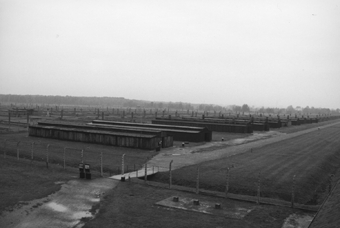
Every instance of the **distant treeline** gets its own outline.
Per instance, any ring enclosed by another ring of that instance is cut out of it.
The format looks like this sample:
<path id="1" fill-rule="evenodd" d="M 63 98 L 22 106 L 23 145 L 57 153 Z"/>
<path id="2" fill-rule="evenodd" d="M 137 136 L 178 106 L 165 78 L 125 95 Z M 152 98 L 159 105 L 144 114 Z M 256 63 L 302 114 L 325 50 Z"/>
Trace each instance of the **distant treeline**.
<path id="1" fill-rule="evenodd" d="M 171 109 L 182 110 L 192 110 L 197 109 L 207 111 L 222 111 L 226 109 L 221 106 L 209 104 L 195 104 L 179 102 L 156 102 L 146 101 L 140 100 L 128 99 L 121 97 L 86 97 L 64 96 L 55 96 L 33 95 L 4 95 L 0 94 L 0 102 L 8 104 L 33 104 L 48 105 L 72 106 L 72 105 L 100 107 L 124 107 L 135 108 L 139 107 L 144 108 Z"/>
<path id="2" fill-rule="evenodd" d="M 211 112 L 223 112 L 246 113 L 254 112 L 259 113 L 289 114 L 340 114 L 340 109 L 333 110 L 326 108 L 316 108 L 308 106 L 304 108 L 299 106 L 295 107 L 295 108 L 291 105 L 286 108 L 276 108 L 266 107 L 268 108 L 260 107 L 262 108 L 251 107 L 246 104 L 240 106 L 236 105 L 222 106 L 211 104 L 195 104 L 179 102 L 162 102 L 128 99 L 121 97 L 87 97 L 65 96 L 55 96 L 33 95 L 6 95 L 0 94 L 0 103 L 3 103 L 15 105 L 25 104 L 30 105 L 47 105 L 70 106 L 86 106 L 106 108 L 107 107 L 132 108 L 149 108 L 158 109 L 187 110 L 195 110 Z"/>

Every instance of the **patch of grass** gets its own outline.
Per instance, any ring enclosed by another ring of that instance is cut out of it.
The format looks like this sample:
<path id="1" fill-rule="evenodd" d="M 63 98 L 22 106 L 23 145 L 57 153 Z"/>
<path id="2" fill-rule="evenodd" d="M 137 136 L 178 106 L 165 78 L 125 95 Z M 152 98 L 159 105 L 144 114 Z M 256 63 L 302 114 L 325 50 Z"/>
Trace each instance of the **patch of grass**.
<path id="1" fill-rule="evenodd" d="M 50 145 L 49 150 L 49 162 L 63 166 L 64 148 L 68 148 L 65 154 L 66 166 L 78 168 L 78 164 L 82 161 L 81 154 L 81 150 L 83 150 L 83 158 L 84 162 L 90 164 L 92 170 L 100 171 L 100 154 L 103 153 L 103 171 L 110 174 L 119 174 L 121 169 L 122 155 L 125 154 L 125 170 L 132 170 L 141 168 L 145 162 L 147 157 L 150 158 L 158 153 L 154 150 L 152 151 L 148 150 L 134 149 L 122 147 L 116 147 L 104 145 L 86 143 L 35 137 L 28 137 L 27 133 L 22 133 L 0 134 L 0 156 L 3 156 L 5 149 L 8 156 L 17 157 L 17 149 L 19 149 L 19 157 L 22 158 L 31 159 L 32 142 L 36 142 L 33 147 L 34 155 L 34 160 L 44 162 L 46 161 L 47 147 L 48 143 Z M 4 142 L 7 138 L 6 149 Z M 16 146 L 20 140 L 19 147 Z"/>
<path id="2" fill-rule="evenodd" d="M 152 187 L 131 182 L 125 182 L 120 184 L 105 197 L 105 201 L 101 204 L 99 212 L 97 216 L 92 220 L 88 221 L 83 228 L 106 227 L 160 227 L 164 228 L 183 227 L 217 227 L 246 228 L 254 227 L 261 228 L 280 228 L 285 218 L 297 211 L 293 209 L 273 206 L 268 206 L 229 200 L 222 198 L 217 198 L 187 193 L 171 190 Z M 154 204 L 171 196 L 175 196 L 198 199 L 201 201 L 208 201 L 221 203 L 225 207 L 253 207 L 254 209 L 243 220 L 231 219 L 224 216 L 211 215 L 195 212 L 159 206 Z"/>
<path id="3" fill-rule="evenodd" d="M 229 191 L 233 193 L 256 196 L 258 182 L 260 176 L 261 190 L 261 196 L 285 200 L 290 202 L 293 183 L 293 176 L 296 175 L 295 180 L 295 201 L 304 204 L 320 204 L 326 195 L 329 175 L 336 172 L 340 166 L 340 128 L 335 126 L 323 129 L 320 132 L 316 131 L 254 149 L 248 152 L 217 160 L 205 162 L 197 165 L 189 166 L 173 171 L 172 176 L 173 184 L 195 188 L 196 182 L 197 167 L 200 166 L 200 188 L 216 191 L 225 191 L 227 172 L 228 167 L 234 166 L 230 169 Z M 168 183 L 169 179 L 169 173 L 158 173 L 150 180 Z"/>

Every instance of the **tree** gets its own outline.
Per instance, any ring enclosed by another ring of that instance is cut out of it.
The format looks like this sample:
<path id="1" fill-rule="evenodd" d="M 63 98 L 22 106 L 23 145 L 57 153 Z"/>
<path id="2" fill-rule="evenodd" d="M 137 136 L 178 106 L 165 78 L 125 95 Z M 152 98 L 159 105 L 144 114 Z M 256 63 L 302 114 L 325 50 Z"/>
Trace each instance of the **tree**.
<path id="1" fill-rule="evenodd" d="M 274 108 L 267 107 L 265 110 L 266 113 L 270 114 L 274 114 Z"/>
<path id="2" fill-rule="evenodd" d="M 243 104 L 242 109 L 241 107 L 242 112 L 249 112 L 250 110 L 249 106 L 247 104 Z"/>
<path id="3" fill-rule="evenodd" d="M 239 112 L 243 109 L 242 108 L 241 106 L 233 105 L 232 108 L 233 111 L 235 112 Z"/>
<path id="4" fill-rule="evenodd" d="M 304 115 L 305 114 L 309 114 L 310 113 L 310 109 L 309 106 L 306 106 L 303 110 Z"/>
<path id="5" fill-rule="evenodd" d="M 295 112 L 295 110 L 291 104 L 290 107 L 289 105 L 286 109 L 286 113 L 288 114 L 291 114 Z"/>

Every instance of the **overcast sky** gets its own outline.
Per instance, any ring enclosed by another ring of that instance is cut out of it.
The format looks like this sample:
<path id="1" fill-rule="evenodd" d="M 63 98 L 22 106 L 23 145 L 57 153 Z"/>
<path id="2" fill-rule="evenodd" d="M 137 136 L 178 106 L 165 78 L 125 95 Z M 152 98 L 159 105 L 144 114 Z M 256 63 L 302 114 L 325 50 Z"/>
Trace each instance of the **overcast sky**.
<path id="1" fill-rule="evenodd" d="M 243 105 L 272 107 L 303 106 L 333 108 L 340 108 L 340 3 L 336 0 L 288 0 L 284 1 L 268 0 L 231 0 L 227 1 L 201 0 L 134 0 L 0 0 L 0 94 L 25 94 L 87 96 L 107 96 L 156 101 L 163 101 L 201 103 L 210 103 L 222 105 Z"/>

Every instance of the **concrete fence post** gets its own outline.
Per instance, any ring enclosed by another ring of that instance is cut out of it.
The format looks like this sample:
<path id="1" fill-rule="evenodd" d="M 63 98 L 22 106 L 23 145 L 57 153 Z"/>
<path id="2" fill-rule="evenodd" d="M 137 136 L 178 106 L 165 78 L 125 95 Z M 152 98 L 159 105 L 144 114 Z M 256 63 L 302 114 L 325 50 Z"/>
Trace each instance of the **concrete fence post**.
<path id="1" fill-rule="evenodd" d="M 4 157 L 6 160 L 6 152 L 7 140 L 9 139 L 5 139 L 4 142 Z"/>
<path id="2" fill-rule="evenodd" d="M 144 180 L 146 184 L 147 178 L 147 165 L 148 159 L 147 157 L 145 164 L 145 173 Z"/>
<path id="3" fill-rule="evenodd" d="M 34 142 L 32 142 L 31 145 L 31 162 L 33 162 L 34 156 Z"/>
<path id="4" fill-rule="evenodd" d="M 259 172 L 258 180 L 257 193 L 257 204 L 260 204 L 260 179 L 261 173 Z"/>
<path id="5" fill-rule="evenodd" d="M 122 157 L 121 172 L 121 175 L 124 175 L 124 160 L 125 154 L 123 154 Z"/>
<path id="6" fill-rule="evenodd" d="M 30 112 L 26 111 L 27 119 L 27 131 L 29 135 L 29 121 L 30 123 L 29 118 L 29 113 Z"/>
<path id="7" fill-rule="evenodd" d="M 10 129 L 10 127 L 11 123 L 10 125 L 11 121 L 11 113 L 9 109 L 8 112 L 8 124 Z"/>
<path id="8" fill-rule="evenodd" d="M 169 164 L 169 190 L 171 188 L 172 184 L 172 166 L 173 160 L 171 160 L 171 162 Z"/>
<path id="9" fill-rule="evenodd" d="M 84 150 L 82 148 L 81 153 L 81 163 L 84 163 Z"/>
<path id="10" fill-rule="evenodd" d="M 63 153 L 63 167 L 65 170 L 66 166 L 66 148 L 65 146 Z"/>
<path id="11" fill-rule="evenodd" d="M 48 144 L 46 150 L 46 167 L 49 168 L 49 150 L 50 144 Z"/>
<path id="12" fill-rule="evenodd" d="M 296 175 L 293 176 L 292 189 L 292 194 L 291 203 L 291 207 L 294 208 L 295 194 L 295 181 Z"/>
<path id="13" fill-rule="evenodd" d="M 17 144 L 17 160 L 19 160 L 19 148 L 20 140 Z"/>
<path id="14" fill-rule="evenodd" d="M 136 178 L 138 178 L 138 169 L 136 169 Z"/>
<path id="15" fill-rule="evenodd" d="M 101 152 L 100 155 L 100 164 L 101 168 L 100 169 L 101 173 L 101 177 L 103 177 L 103 152 Z"/>
<path id="16" fill-rule="evenodd" d="M 229 181 L 230 175 L 229 170 L 230 172 L 229 166 L 227 169 L 226 182 L 225 197 L 227 198 L 228 197 L 229 187 Z"/>
<path id="17" fill-rule="evenodd" d="M 199 165 L 197 168 L 196 184 L 196 194 L 199 194 L 199 177 L 200 179 L 199 172 Z"/>

